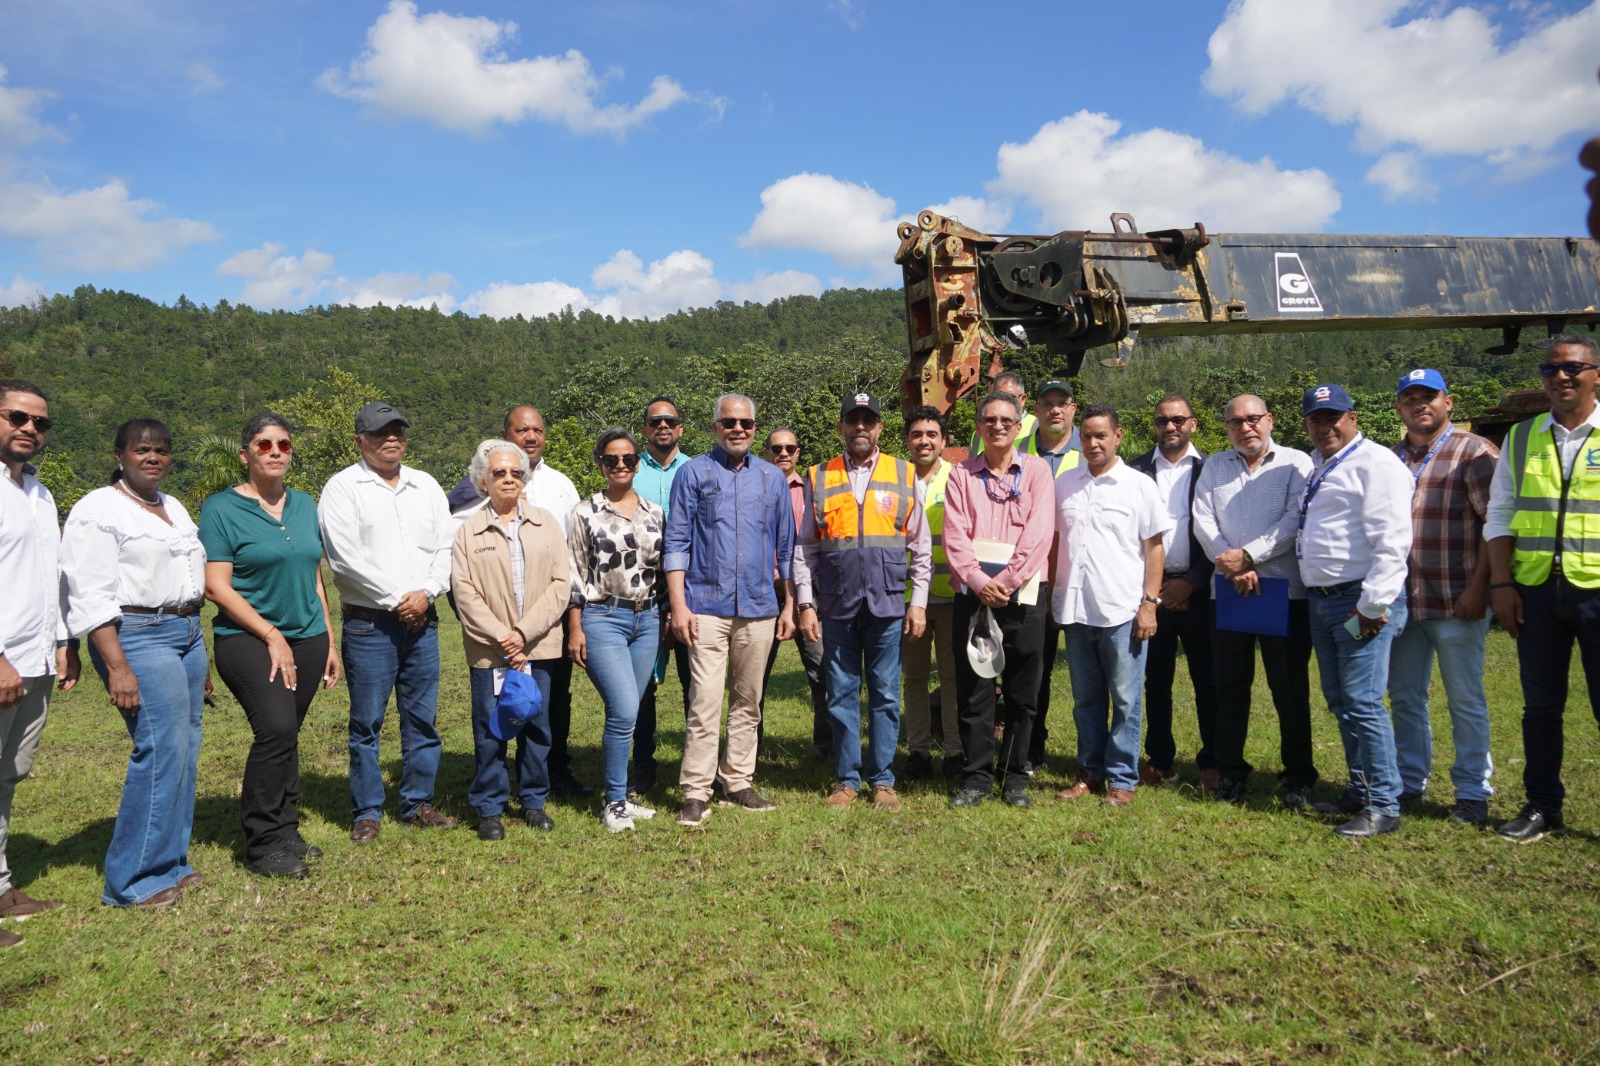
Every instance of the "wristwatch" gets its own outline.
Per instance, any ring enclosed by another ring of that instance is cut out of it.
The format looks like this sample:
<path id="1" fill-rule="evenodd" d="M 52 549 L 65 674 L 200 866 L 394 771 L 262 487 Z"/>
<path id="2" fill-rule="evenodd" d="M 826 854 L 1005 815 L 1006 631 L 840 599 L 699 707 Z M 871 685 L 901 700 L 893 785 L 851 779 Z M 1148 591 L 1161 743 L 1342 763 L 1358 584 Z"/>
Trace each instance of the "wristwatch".
<path id="1" fill-rule="evenodd" d="M 1159 596 L 1152 596 L 1147 594 L 1142 597 L 1143 602 L 1147 602 L 1159 606 L 1162 602 Z"/>
<path id="2" fill-rule="evenodd" d="M 801 603 L 797 605 L 797 613 L 809 610 L 815 610 L 814 604 L 810 603 Z"/>

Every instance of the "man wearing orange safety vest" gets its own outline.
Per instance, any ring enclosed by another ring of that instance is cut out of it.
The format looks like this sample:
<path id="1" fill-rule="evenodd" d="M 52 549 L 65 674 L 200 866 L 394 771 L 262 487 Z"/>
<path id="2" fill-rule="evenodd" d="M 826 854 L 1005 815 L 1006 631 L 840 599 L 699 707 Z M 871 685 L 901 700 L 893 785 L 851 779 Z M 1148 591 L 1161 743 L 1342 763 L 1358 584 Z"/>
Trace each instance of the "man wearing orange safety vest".
<path id="1" fill-rule="evenodd" d="M 874 807 L 899 810 L 891 766 L 899 738 L 901 637 L 919 637 L 925 628 L 925 609 L 932 569 L 930 537 L 922 506 L 922 492 L 910 463 L 878 451 L 882 425 L 879 402 L 864 392 L 845 396 L 838 426 L 847 454 L 811 468 L 808 474 L 805 516 L 799 525 L 794 572 L 800 629 L 811 639 L 820 639 L 833 730 L 836 782 L 827 803 L 840 809 L 853 803 L 864 784 L 872 788 Z M 868 690 L 868 749 L 864 760 L 860 736 L 860 695 L 864 679 Z"/>

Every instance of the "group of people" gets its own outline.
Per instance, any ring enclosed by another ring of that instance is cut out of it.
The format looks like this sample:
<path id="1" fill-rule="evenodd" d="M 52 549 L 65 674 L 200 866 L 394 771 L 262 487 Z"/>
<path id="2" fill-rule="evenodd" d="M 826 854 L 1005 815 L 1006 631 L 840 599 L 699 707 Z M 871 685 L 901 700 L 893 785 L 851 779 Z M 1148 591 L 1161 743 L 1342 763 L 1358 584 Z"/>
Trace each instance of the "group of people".
<path id="1" fill-rule="evenodd" d="M 1452 723 L 1454 821 L 1486 826 L 1493 766 L 1482 668 L 1491 612 L 1517 641 L 1524 693 L 1525 806 L 1499 833 L 1526 842 L 1561 828 L 1562 723 L 1575 641 L 1600 715 L 1600 444 L 1595 341 L 1561 334 L 1541 368 L 1552 411 L 1513 427 L 1503 449 L 1450 423 L 1452 396 L 1437 369 L 1413 369 L 1396 386 L 1404 439 L 1384 445 L 1364 437 L 1348 391 L 1334 383 L 1306 390 L 1301 411 L 1314 455 L 1275 442 L 1272 415 L 1257 396 L 1235 396 L 1222 414 L 1232 449 L 1207 457 L 1194 448 L 1195 411 L 1177 394 L 1155 406 L 1153 451 L 1124 463 L 1122 416 L 1102 403 L 1078 411 L 1068 381 L 1045 381 L 1029 411 L 1022 379 L 1003 373 L 979 402 L 972 455 L 951 463 L 943 416 L 928 406 L 905 415 L 905 460 L 882 450 L 879 400 L 854 392 L 840 404 L 841 454 L 807 467 L 793 429 L 770 429 L 759 457 L 754 402 L 724 394 L 711 411 L 715 448 L 691 459 L 678 449 L 684 421 L 670 397 L 650 401 L 640 433 L 610 428 L 592 450 L 605 488 L 587 499 L 544 460 L 545 422 L 533 406 L 514 407 L 451 492 L 404 461 L 410 421 L 387 403 L 368 403 L 354 417 L 360 461 L 330 478 L 317 500 L 286 486 L 293 432 L 278 414 L 254 416 L 240 435 L 244 481 L 205 500 L 198 523 L 160 487 L 172 464 L 172 435 L 155 419 L 130 420 L 116 433 L 112 481 L 75 504 L 64 526 L 32 467 L 52 429 L 47 397 L 28 381 L 0 381 L 0 572 L 14 596 L 0 628 L 0 917 L 25 918 L 55 905 L 23 895 L 3 862 L 12 793 L 33 763 L 52 690 L 76 684 L 80 637 L 133 742 L 101 898 L 109 906 L 168 906 L 205 879 L 188 861 L 203 705 L 212 685 L 199 609 L 216 603 L 211 659 L 254 732 L 239 799 L 250 871 L 301 879 L 321 853 L 299 834 L 298 733 L 317 689 L 347 682 L 352 842 L 379 838 L 386 801 L 378 738 L 392 696 L 401 739 L 398 819 L 421 829 L 455 825 L 437 807 L 438 596 L 451 597 L 469 665 L 475 772 L 467 797 L 480 839 L 503 839 L 514 765 L 521 821 L 549 831 L 548 797 L 592 794 L 570 771 L 571 669 L 586 670 L 604 703 L 602 826 L 619 833 L 654 815 L 657 688 L 673 662 L 685 695 L 679 825 L 702 825 L 713 802 L 755 813 L 775 807 L 754 785 L 766 690 L 780 643 L 795 640 L 811 695 L 814 747 L 833 773 L 827 805 L 899 809 L 898 784 L 935 777 L 930 667 L 938 662 L 938 714 L 951 807 L 975 808 L 991 796 L 1029 808 L 1028 778 L 1044 765 L 1052 667 L 1064 641 L 1070 674 L 1077 776 L 1056 798 L 1127 806 L 1139 788 L 1176 779 L 1172 691 L 1181 647 L 1194 694 L 1200 787 L 1220 800 L 1242 801 L 1253 769 L 1244 758 L 1258 648 L 1279 724 L 1282 804 L 1311 805 L 1310 657 L 1343 740 L 1348 787 L 1320 809 L 1347 838 L 1391 833 L 1432 772 L 1429 686 L 1437 657 Z M 338 647 L 331 642 L 334 600 L 343 618 Z"/>

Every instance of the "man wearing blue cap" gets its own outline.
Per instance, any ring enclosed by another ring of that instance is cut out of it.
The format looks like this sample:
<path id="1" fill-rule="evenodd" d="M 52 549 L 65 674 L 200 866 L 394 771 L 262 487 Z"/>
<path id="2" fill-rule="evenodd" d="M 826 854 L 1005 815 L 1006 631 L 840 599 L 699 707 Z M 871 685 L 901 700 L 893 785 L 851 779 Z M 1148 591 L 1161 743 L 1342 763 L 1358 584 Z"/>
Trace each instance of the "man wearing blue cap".
<path id="1" fill-rule="evenodd" d="M 1405 627 L 1407 559 L 1412 541 L 1410 472 L 1391 451 L 1367 439 L 1359 430 L 1353 400 L 1341 385 L 1321 384 L 1306 390 L 1302 404 L 1305 428 L 1314 445 L 1316 465 L 1301 492 L 1296 554 L 1308 595 L 1311 634 L 1326 702 L 1338 721 L 1349 771 L 1349 787 L 1337 802 L 1316 804 L 1317 811 L 1352 816 L 1334 831 L 1348 838 L 1370 837 L 1399 829 L 1399 781 L 1392 723 L 1382 701 L 1388 678 L 1390 649 L 1396 634 Z"/>
<path id="2" fill-rule="evenodd" d="M 1428 703 L 1433 660 L 1437 657 L 1452 724 L 1455 760 L 1450 773 L 1456 798 L 1451 820 L 1479 827 L 1487 825 L 1491 772 L 1489 717 L 1484 682 L 1489 562 L 1482 535 L 1498 450 L 1487 439 L 1454 427 L 1449 419 L 1453 401 L 1441 372 L 1425 367 L 1409 371 L 1398 381 L 1396 410 L 1406 427 L 1405 437 L 1393 450 L 1412 473 L 1414 488 L 1411 505 L 1413 538 L 1408 564 L 1406 626 L 1391 644 L 1389 687 L 1403 800 L 1422 797 L 1432 765 L 1432 739 Z"/>

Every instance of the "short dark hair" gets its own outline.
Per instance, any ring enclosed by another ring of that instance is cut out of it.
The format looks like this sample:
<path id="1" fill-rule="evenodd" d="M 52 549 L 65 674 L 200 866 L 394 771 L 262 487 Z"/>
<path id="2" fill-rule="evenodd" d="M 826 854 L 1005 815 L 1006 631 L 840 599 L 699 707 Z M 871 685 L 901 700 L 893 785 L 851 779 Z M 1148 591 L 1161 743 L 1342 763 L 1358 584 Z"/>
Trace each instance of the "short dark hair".
<path id="1" fill-rule="evenodd" d="M 146 441 L 165 444 L 170 451 L 172 440 L 169 428 L 162 421 L 148 418 L 128 420 L 119 427 L 114 440 L 115 451 L 122 452 L 134 444 Z M 109 483 L 114 484 L 123 478 L 123 470 L 120 465 L 111 472 Z"/>
<path id="2" fill-rule="evenodd" d="M 1120 419 L 1114 407 L 1105 403 L 1096 403 L 1088 406 L 1082 413 L 1080 419 L 1080 427 L 1092 418 L 1101 417 L 1109 419 L 1113 430 L 1120 429 Z"/>
<path id="3" fill-rule="evenodd" d="M 1169 393 L 1161 398 L 1156 404 L 1156 408 L 1171 403 L 1182 403 L 1189 412 L 1191 418 L 1195 413 L 1194 408 L 1191 402 L 1184 395 L 1176 393 Z"/>
<path id="4" fill-rule="evenodd" d="M 626 440 L 636 453 L 640 450 L 637 440 L 629 430 L 617 427 L 613 427 L 605 430 L 600 434 L 592 451 L 593 460 L 597 467 L 601 465 L 601 458 L 609 444 L 619 440 Z"/>
<path id="5" fill-rule="evenodd" d="M 502 427 L 502 435 L 508 435 L 511 422 L 511 416 L 516 411 L 525 408 L 533 411 L 539 416 L 541 423 L 544 423 L 544 416 L 535 405 L 528 403 L 517 403 L 507 410 L 503 418 Z"/>
<path id="6" fill-rule="evenodd" d="M 1011 409 L 1013 414 L 1020 420 L 1023 414 L 1021 405 L 1013 395 L 996 390 L 985 394 L 978 402 L 976 408 L 976 415 L 981 418 L 986 408 L 993 403 L 1004 403 Z"/>
<path id="7" fill-rule="evenodd" d="M 1013 381 L 1025 395 L 1027 390 L 1024 378 L 1019 372 L 1007 370 L 994 377 L 991 381 L 992 387 L 997 388 L 1002 382 Z"/>
<path id="8" fill-rule="evenodd" d="M 292 427 L 286 418 L 274 412 L 265 411 L 252 416 L 245 424 L 241 436 L 241 448 L 248 448 L 255 437 L 267 427 L 276 426 L 280 427 L 292 435 L 293 431 Z"/>
<path id="9" fill-rule="evenodd" d="M 1546 340 L 1534 342 L 1534 346 L 1548 350 L 1563 345 L 1573 345 L 1585 348 L 1593 355 L 1600 356 L 1600 346 L 1592 336 L 1573 333 L 1562 333 L 1551 337 Z"/>
<path id="10" fill-rule="evenodd" d="M 649 416 L 649 409 L 659 403 L 664 403 L 669 404 L 672 408 L 675 416 L 681 417 L 681 413 L 675 400 L 671 397 L 664 395 L 657 395 L 649 400 L 646 404 L 643 417 L 647 419 Z"/>
<path id="11" fill-rule="evenodd" d="M 938 426 L 942 437 L 947 435 L 947 425 L 945 417 L 938 409 L 930 405 L 924 405 L 913 409 L 904 416 L 904 427 L 908 436 L 915 423 L 927 421 L 934 421 Z"/>
<path id="12" fill-rule="evenodd" d="M 798 433 L 791 427 L 787 425 L 779 425 L 770 430 L 765 438 L 764 447 L 770 447 L 773 436 L 778 433 L 787 433 L 795 438 L 797 446 L 801 444 Z"/>
<path id="13" fill-rule="evenodd" d="M 23 379 L 0 379 L 0 399 L 12 392 L 26 393 L 36 396 L 48 404 L 49 400 L 45 393 L 36 385 Z"/>

